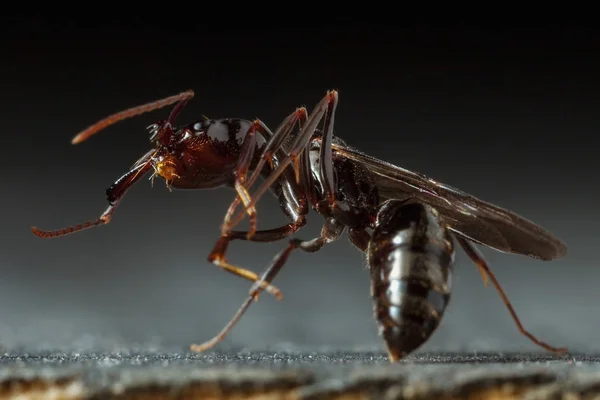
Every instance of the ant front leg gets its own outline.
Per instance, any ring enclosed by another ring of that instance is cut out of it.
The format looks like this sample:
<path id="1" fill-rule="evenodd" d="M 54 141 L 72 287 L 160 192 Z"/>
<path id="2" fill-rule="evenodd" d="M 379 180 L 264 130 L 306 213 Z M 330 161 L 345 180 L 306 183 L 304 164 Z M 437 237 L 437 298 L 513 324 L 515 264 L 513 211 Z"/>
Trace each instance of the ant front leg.
<path id="1" fill-rule="evenodd" d="M 482 271 L 487 275 L 498 292 L 503 302 L 507 308 L 519 331 L 521 333 L 537 345 L 551 352 L 562 353 L 568 352 L 568 348 L 556 348 L 542 341 L 525 329 L 515 311 L 508 298 L 497 279 L 490 269 L 486 261 L 483 256 L 473 244 L 464 238 L 457 235 L 456 238 L 459 243 L 466 253 L 477 266 Z"/>
<path id="2" fill-rule="evenodd" d="M 298 107 L 296 111 L 286 117 L 282 123 L 277 128 L 273 134 L 266 125 L 261 123 L 259 131 L 267 138 L 268 142 L 253 173 L 248 181 L 251 186 L 260 175 L 265 162 L 270 162 L 270 167 L 273 168 L 274 166 L 272 158 L 276 153 L 278 157 L 285 158 L 285 153 L 281 152 L 283 145 L 290 137 L 297 121 L 301 131 L 304 126 L 308 118 L 307 111 L 305 107 Z"/>
<path id="3" fill-rule="evenodd" d="M 116 181 L 106 192 L 107 198 L 109 202 L 109 206 L 99 218 L 72 226 L 53 231 L 42 230 L 36 227 L 32 227 L 32 232 L 36 235 L 43 238 L 54 238 L 81 231 L 85 229 L 108 224 L 119 203 L 129 188 L 145 175 L 153 168 L 151 161 L 156 150 L 152 150 L 147 153 L 136 163 L 132 169 Z"/>
<path id="4" fill-rule="evenodd" d="M 157 150 L 153 149 L 148 152 L 135 163 L 132 169 L 115 182 L 107 191 L 107 195 L 110 205 L 99 218 L 69 227 L 53 231 L 46 231 L 32 226 L 33 233 L 39 237 L 50 238 L 62 236 L 109 223 L 120 200 L 128 189 L 153 168 L 152 159 Z M 156 134 L 162 133 L 163 130 L 170 129 L 175 118 L 194 95 L 193 91 L 189 90 L 179 94 L 136 106 L 113 114 L 95 123 L 82 131 L 72 139 L 72 144 L 78 144 L 104 129 L 120 121 L 167 106 L 173 103 L 177 103 L 171 112 L 167 121 Z"/>
<path id="5" fill-rule="evenodd" d="M 317 252 L 325 245 L 338 239 L 344 231 L 345 226 L 334 219 L 330 217 L 322 227 L 320 236 L 314 239 L 305 241 L 298 239 L 291 239 L 288 246 L 275 256 L 271 264 L 254 284 L 250 290 L 248 297 L 232 318 L 221 331 L 211 339 L 199 345 L 191 345 L 190 349 L 195 352 L 203 352 L 213 347 L 218 343 L 223 340 L 245 313 L 251 304 L 266 287 L 272 287 L 270 284 L 283 267 L 288 259 L 293 250 L 298 249 L 308 252 Z"/>

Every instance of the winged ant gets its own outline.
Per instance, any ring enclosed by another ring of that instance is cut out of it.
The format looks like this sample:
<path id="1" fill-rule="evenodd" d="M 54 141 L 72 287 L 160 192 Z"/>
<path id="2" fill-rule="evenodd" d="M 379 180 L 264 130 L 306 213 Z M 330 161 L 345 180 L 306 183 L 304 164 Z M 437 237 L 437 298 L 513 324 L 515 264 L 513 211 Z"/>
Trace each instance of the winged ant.
<path id="1" fill-rule="evenodd" d="M 99 131 L 123 119 L 175 104 L 167 120 L 160 120 L 148 127 L 153 148 L 144 155 L 106 191 L 109 206 L 99 218 L 55 231 L 45 231 L 32 227 L 33 233 L 44 238 L 53 238 L 109 223 L 115 210 L 129 188 L 148 173 L 163 178 L 168 186 L 179 189 L 234 188 L 236 195 L 227 212 L 221 228 L 221 234 L 207 259 L 226 271 L 254 282 L 247 299 L 227 325 L 213 338 L 199 345 L 192 345 L 191 350 L 200 352 L 211 348 L 224 338 L 263 290 L 281 299 L 281 291 L 271 283 L 295 249 L 313 253 L 347 233 L 352 244 L 367 255 L 375 317 L 386 345 L 390 361 L 396 362 L 414 351 L 426 342 L 438 326 L 450 299 L 456 242 L 479 268 L 486 286 L 490 280 L 502 298 L 520 332 L 536 344 L 551 352 L 566 352 L 567 348 L 556 348 L 538 339 L 524 328 L 499 283 L 474 243 L 487 246 L 502 252 L 524 255 L 543 260 L 563 258 L 567 248 L 560 240 L 539 226 L 512 212 L 496 206 L 416 172 L 401 168 L 358 151 L 333 134 L 338 91 L 327 91 L 310 115 L 303 106 L 290 113 L 273 132 L 259 118 L 252 121 L 238 118 L 201 119 L 184 126 L 175 125 L 175 118 L 194 95 L 191 90 L 113 114 L 85 129 L 72 140 L 73 144 L 81 143 Z M 227 262 L 226 252 L 231 241 L 272 242 L 292 238 L 261 275 Z M 283 226 L 258 231 L 256 204 L 267 191 L 278 197 L 282 211 L 291 221 Z M 320 236 L 309 241 L 290 237 L 304 226 L 311 208 L 324 218 Z M 245 217 L 249 217 L 249 231 L 233 230 Z M 252 194 L 250 189 L 259 177 L 263 181 Z M 235 214 L 240 204 L 244 210 Z"/>

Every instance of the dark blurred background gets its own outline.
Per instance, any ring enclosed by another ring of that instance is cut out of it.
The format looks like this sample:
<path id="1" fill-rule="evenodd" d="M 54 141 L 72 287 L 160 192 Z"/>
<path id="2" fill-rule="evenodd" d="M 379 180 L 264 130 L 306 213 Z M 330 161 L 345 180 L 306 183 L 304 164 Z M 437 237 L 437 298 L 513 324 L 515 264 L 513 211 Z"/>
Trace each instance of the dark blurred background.
<path id="1" fill-rule="evenodd" d="M 81 129 L 115 111 L 193 88 L 197 95 L 177 120 L 182 124 L 202 116 L 260 118 L 273 128 L 300 104 L 312 109 L 329 88 L 340 90 L 335 134 L 371 155 L 420 172 L 516 212 L 546 227 L 569 244 L 568 257 L 549 263 L 482 249 L 527 328 L 552 344 L 588 351 L 600 349 L 596 334 L 600 326 L 597 222 L 600 217 L 597 146 L 600 79 L 599 32 L 585 26 L 544 23 L 493 23 L 445 25 L 407 20 L 370 22 L 347 16 L 302 19 L 311 7 L 281 16 L 205 10 L 154 10 L 154 15 L 66 16 L 3 16 L 0 70 L 2 97 L 2 177 L 3 228 L 0 243 L 0 348 L 19 344 L 82 347 L 117 342 L 186 348 L 215 334 L 229 319 L 247 293 L 249 283 L 219 270 L 205 259 L 218 237 L 220 224 L 234 193 L 229 190 L 169 192 L 162 181 L 142 181 L 131 190 L 108 226 L 53 240 L 42 240 L 29 232 L 32 225 L 51 230 L 97 217 L 106 207 L 104 190 L 150 147 L 145 126 L 168 115 L 168 108 L 119 123 L 85 143 L 73 147 L 69 141 Z M 368 273 L 361 254 L 344 238 L 315 254 L 295 253 L 275 283 L 284 293 L 283 303 L 264 294 L 224 343 L 259 348 L 287 342 L 304 346 L 383 350 L 372 315 Z M 421 350 L 538 350 L 516 328 L 494 288 L 484 288 L 479 274 L 464 254 L 458 251 L 453 299 L 440 328 Z M 259 272 L 284 244 L 233 243 L 229 260 Z M 285 220 L 273 199 L 267 197 L 259 206 L 260 227 L 269 227 Z M 306 239 L 318 233 L 322 219 L 312 212 L 308 226 L 297 235 Z"/>

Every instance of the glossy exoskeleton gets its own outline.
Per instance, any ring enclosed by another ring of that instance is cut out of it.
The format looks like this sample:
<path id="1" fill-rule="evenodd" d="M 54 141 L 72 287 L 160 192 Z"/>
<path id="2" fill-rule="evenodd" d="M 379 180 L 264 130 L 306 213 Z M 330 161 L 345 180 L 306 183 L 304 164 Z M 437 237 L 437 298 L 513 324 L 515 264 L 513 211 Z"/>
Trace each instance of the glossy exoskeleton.
<path id="1" fill-rule="evenodd" d="M 129 188 L 147 173 L 164 178 L 169 188 L 192 189 L 232 187 L 236 195 L 225 216 L 220 236 L 208 258 L 211 262 L 225 270 L 254 282 L 248 298 L 225 328 L 210 341 L 190 347 L 194 351 L 204 351 L 223 339 L 263 289 L 281 299 L 281 291 L 271 283 L 294 249 L 316 252 L 346 232 L 351 242 L 367 256 L 375 316 L 392 362 L 398 361 L 424 344 L 438 326 L 449 301 L 456 242 L 477 265 L 486 285 L 489 279 L 498 291 L 520 331 L 536 344 L 552 352 L 565 352 L 566 348 L 555 348 L 537 339 L 523 327 L 497 280 L 473 242 L 504 252 L 519 254 L 545 260 L 557 259 L 565 255 L 566 247 L 559 239 L 535 224 L 515 214 L 424 176 L 377 159 L 353 149 L 333 134 L 334 118 L 338 100 L 338 91 L 329 91 L 309 115 L 304 107 L 297 108 L 272 132 L 262 121 L 233 118 L 215 119 L 204 118 L 188 125 L 175 126 L 175 118 L 193 95 L 192 90 L 114 114 L 89 127 L 74 138 L 73 143 L 80 143 L 102 129 L 120 120 L 176 103 L 168 119 L 159 121 L 149 127 L 153 147 L 106 191 L 109 207 L 98 219 L 55 231 L 32 230 L 36 235 L 47 238 L 60 236 L 109 222 L 115 209 Z M 325 218 L 321 235 L 311 240 L 292 239 L 261 275 L 229 263 L 224 255 L 231 240 L 270 242 L 290 237 L 306 224 L 310 208 Z M 279 198 L 281 208 L 291 222 L 273 229 L 257 230 L 256 204 L 267 191 Z M 248 231 L 233 230 L 247 216 L 251 225 Z M 252 185 L 260 178 L 263 182 L 251 193 Z"/>

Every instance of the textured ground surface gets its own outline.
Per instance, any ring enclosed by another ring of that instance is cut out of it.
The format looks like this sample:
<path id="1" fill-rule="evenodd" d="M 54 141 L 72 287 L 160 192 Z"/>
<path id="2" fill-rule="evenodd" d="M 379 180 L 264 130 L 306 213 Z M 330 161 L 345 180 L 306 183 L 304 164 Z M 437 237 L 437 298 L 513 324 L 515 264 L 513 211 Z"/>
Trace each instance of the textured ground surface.
<path id="1" fill-rule="evenodd" d="M 171 352 L 152 352 L 122 351 L 91 353 L 40 351 L 32 353 L 10 351 L 0 355 L 0 400 L 20 394 L 19 399 L 199 399 L 204 398 L 251 399 L 342 399 L 368 398 L 387 399 L 445 399 L 472 398 L 487 399 L 522 398 L 533 399 L 566 398 L 573 399 L 600 396 L 600 358 L 577 355 L 554 357 L 550 355 L 456 354 L 421 355 L 412 357 L 397 365 L 389 365 L 385 357 L 378 353 L 243 352 L 194 354 Z"/>

